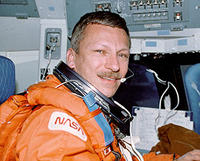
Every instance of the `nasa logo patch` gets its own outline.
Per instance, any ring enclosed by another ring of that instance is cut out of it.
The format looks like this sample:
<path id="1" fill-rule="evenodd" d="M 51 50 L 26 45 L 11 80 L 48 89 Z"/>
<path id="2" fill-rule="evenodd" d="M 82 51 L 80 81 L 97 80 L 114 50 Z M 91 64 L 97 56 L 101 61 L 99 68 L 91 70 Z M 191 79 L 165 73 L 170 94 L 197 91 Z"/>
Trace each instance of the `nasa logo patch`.
<path id="1" fill-rule="evenodd" d="M 87 136 L 84 131 L 79 124 L 78 121 L 69 115 L 63 112 L 53 112 L 50 118 L 48 126 L 49 130 L 60 130 L 65 131 L 74 135 L 78 137 L 82 140 L 85 141 L 87 140 Z"/>

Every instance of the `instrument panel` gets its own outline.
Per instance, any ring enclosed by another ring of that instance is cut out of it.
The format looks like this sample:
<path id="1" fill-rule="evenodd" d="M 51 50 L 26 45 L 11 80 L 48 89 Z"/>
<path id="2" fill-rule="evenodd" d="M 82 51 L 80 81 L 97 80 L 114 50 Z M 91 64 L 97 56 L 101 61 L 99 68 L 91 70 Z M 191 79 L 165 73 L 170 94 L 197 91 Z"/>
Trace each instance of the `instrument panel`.
<path id="1" fill-rule="evenodd" d="M 126 21 L 129 28 L 130 32 L 140 31 L 163 30 L 179 31 L 185 28 L 196 28 L 200 27 L 200 21 L 195 21 L 199 18 L 200 12 L 200 0 L 85 0 L 82 2 L 76 0 L 72 2 L 70 1 L 67 2 L 67 9 L 68 19 L 72 19 L 72 18 L 77 20 L 76 16 L 80 17 L 82 15 L 87 12 L 94 11 L 109 11 L 117 13 L 124 17 Z M 70 30 L 72 27 L 70 25 L 74 25 L 74 23 L 69 24 Z M 78 10 L 74 9 L 77 8 Z"/>

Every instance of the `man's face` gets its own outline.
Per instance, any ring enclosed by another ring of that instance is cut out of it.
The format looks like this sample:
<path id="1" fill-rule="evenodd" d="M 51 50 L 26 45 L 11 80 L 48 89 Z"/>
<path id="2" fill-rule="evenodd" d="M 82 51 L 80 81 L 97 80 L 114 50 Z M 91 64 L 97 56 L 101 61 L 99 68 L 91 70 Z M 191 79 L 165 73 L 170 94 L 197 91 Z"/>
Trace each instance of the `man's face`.
<path id="1" fill-rule="evenodd" d="M 67 61 L 69 66 L 73 69 L 94 86 L 107 97 L 112 97 L 117 90 L 120 84 L 120 79 L 124 77 L 127 72 L 128 68 L 129 56 L 129 40 L 127 35 L 125 31 L 121 29 L 98 24 L 89 24 L 86 28 L 84 33 L 84 37 L 80 43 L 79 49 L 79 53 L 75 53 L 71 48 L 67 54 Z"/>

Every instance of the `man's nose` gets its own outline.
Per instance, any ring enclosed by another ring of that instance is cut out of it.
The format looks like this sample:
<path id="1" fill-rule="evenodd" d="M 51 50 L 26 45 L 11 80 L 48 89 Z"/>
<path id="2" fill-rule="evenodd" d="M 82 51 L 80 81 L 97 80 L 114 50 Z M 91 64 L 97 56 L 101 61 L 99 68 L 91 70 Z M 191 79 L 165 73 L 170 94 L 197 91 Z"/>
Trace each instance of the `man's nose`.
<path id="1" fill-rule="evenodd" d="M 105 67 L 108 69 L 112 70 L 114 72 L 118 72 L 120 68 L 119 61 L 117 55 L 118 54 L 109 54 L 111 55 L 107 56 Z"/>

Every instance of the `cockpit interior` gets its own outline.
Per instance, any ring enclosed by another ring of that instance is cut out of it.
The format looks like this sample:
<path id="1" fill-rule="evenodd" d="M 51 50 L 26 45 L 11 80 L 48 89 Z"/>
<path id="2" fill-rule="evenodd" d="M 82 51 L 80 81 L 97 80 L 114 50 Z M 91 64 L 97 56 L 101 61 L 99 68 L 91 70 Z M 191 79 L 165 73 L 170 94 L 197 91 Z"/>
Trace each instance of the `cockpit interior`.
<path id="1" fill-rule="evenodd" d="M 6 67 L 1 62 L 1 57 L 7 58 L 12 61 L 10 69 L 14 67 L 14 78 L 10 76 L 0 88 L 1 91 L 0 96 L 6 93 L 3 90 L 9 90 L 11 83 L 14 86 L 12 91 L 7 95 L 22 93 L 32 84 L 44 80 L 47 75 L 52 73 L 54 68 L 61 60 L 66 62 L 66 52 L 70 45 L 70 39 L 73 27 L 83 14 L 94 11 L 108 11 L 117 13 L 125 19 L 131 36 L 131 42 L 129 67 L 135 75 L 123 83 L 113 98 L 129 110 L 130 113 L 134 116 L 137 123 L 142 123 L 141 127 L 146 126 L 144 120 L 138 117 L 150 109 L 152 113 L 146 115 L 146 119 L 150 122 L 158 109 L 163 110 L 163 115 L 167 115 L 169 110 L 176 110 L 181 112 L 176 116 L 172 116 L 175 122 L 181 122 L 181 125 L 188 127 L 200 134 L 200 32 L 200 0 L 0 0 L 0 68 Z M 138 149 L 144 149 L 143 145 L 138 145 Z M 145 136 L 138 131 L 137 135 Z M 0 77 L 6 75 L 3 71 Z M 132 74 L 128 72 L 127 77 Z"/>

